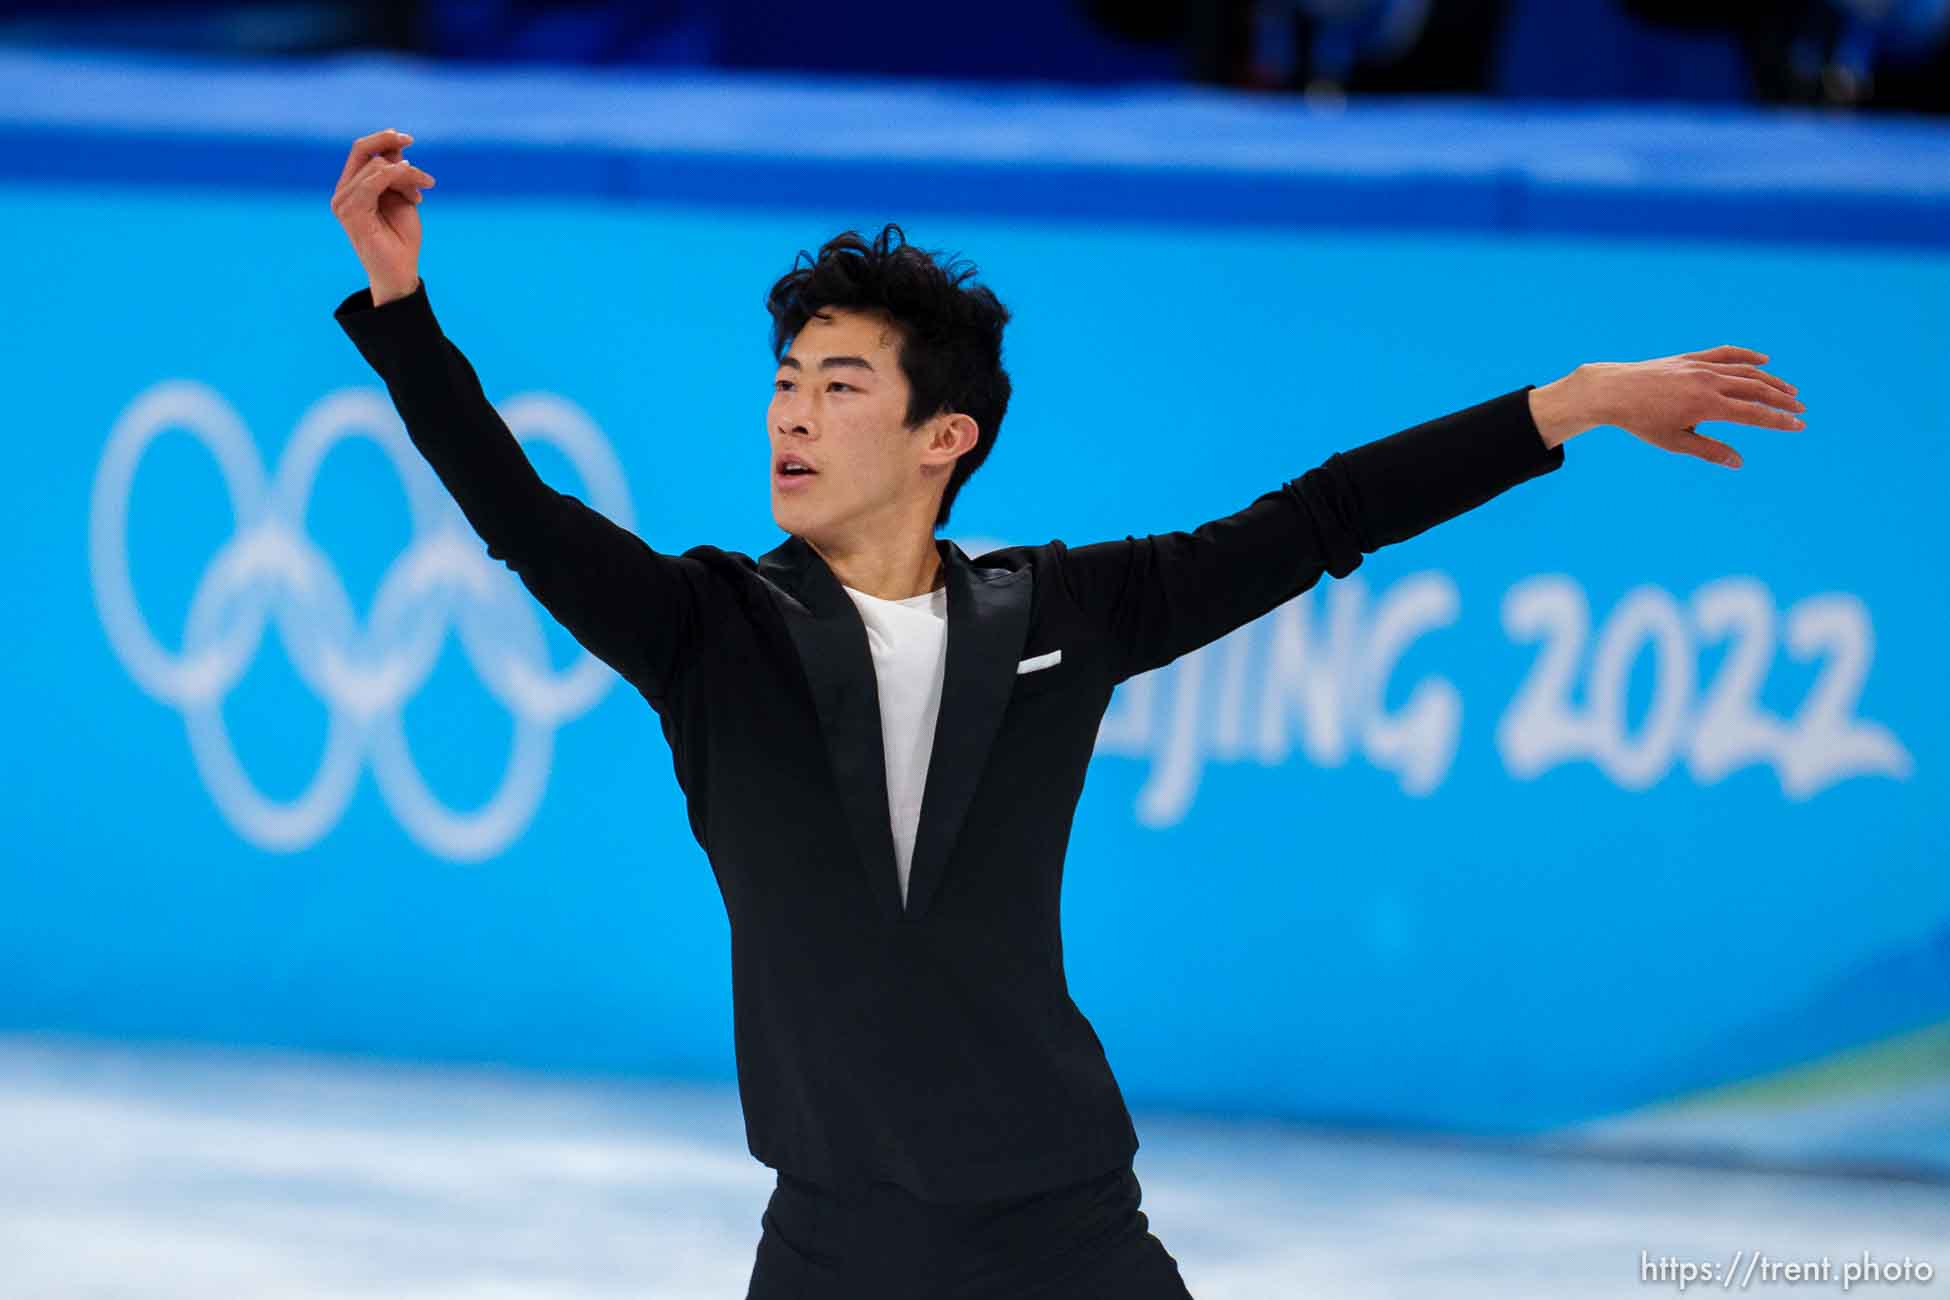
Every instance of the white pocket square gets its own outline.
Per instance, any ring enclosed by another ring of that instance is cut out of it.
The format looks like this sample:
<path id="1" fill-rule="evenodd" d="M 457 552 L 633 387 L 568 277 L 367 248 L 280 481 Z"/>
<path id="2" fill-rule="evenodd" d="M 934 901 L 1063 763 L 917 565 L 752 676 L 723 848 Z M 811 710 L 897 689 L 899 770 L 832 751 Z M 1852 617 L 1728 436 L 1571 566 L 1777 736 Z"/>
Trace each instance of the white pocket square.
<path id="1" fill-rule="evenodd" d="M 1060 648 L 1046 653 L 1019 660 L 1017 671 L 1018 675 L 1035 671 L 1055 665 L 1060 662 L 1062 653 Z"/>

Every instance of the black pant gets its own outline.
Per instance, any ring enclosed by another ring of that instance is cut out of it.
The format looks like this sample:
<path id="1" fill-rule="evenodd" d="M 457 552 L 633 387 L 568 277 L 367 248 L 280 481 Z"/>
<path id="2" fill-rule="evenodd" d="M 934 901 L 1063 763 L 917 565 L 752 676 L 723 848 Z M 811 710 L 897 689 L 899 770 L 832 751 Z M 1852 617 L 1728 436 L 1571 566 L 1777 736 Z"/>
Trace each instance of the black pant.
<path id="1" fill-rule="evenodd" d="M 1135 1172 L 1128 1166 L 1075 1183 L 1025 1196 L 968 1204 L 938 1204 L 921 1201 L 893 1183 L 880 1182 L 863 1191 L 823 1187 L 782 1172 L 761 1220 L 762 1230 L 746 1300 L 1192 1300 L 1175 1261 L 1149 1229 Z"/>

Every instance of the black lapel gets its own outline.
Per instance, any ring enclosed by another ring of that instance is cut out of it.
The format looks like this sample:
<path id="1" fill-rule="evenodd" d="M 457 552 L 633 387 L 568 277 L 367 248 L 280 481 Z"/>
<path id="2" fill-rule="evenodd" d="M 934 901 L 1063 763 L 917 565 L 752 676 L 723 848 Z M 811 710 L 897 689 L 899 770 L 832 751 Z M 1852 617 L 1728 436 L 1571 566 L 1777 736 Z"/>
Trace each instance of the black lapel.
<path id="1" fill-rule="evenodd" d="M 872 897 L 889 920 L 902 915 L 888 801 L 876 679 L 865 631 L 855 606 L 816 551 L 794 534 L 757 562 L 796 646 L 813 698 L 845 812 Z M 1006 707 L 1028 626 L 1032 591 L 1031 570 L 978 570 L 951 540 L 940 544 L 946 579 L 948 632 L 943 690 L 910 875 L 906 916 L 924 915 L 930 903 Z"/>
<path id="2" fill-rule="evenodd" d="M 1028 630 L 1032 599 L 1032 571 L 1027 565 L 1015 570 L 977 569 L 951 540 L 941 546 L 947 574 L 948 631 L 943 690 L 910 872 L 906 913 L 911 918 L 925 915 L 937 889 L 1008 702 Z"/>
<path id="3" fill-rule="evenodd" d="M 885 760 L 875 676 L 864 626 L 853 603 L 818 553 L 795 534 L 759 559 L 758 567 L 784 617 L 811 690 L 839 794 L 871 895 L 887 920 L 897 919 L 901 903 L 885 776 Z"/>

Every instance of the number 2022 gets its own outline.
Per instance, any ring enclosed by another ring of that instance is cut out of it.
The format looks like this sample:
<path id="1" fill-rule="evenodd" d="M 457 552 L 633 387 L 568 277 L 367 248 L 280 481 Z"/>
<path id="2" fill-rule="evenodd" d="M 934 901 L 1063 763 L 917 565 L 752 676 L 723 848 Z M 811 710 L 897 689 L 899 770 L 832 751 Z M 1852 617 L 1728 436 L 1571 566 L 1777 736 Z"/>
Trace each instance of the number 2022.
<path id="1" fill-rule="evenodd" d="M 1790 719 L 1763 709 L 1758 699 L 1776 649 L 1777 606 L 1768 587 L 1753 578 L 1729 577 L 1701 587 L 1684 610 L 1667 591 L 1649 584 L 1627 592 L 1604 622 L 1593 649 L 1584 709 L 1571 701 L 1573 681 L 1591 627 L 1588 604 L 1581 586 L 1564 575 L 1539 575 L 1512 586 L 1502 605 L 1502 622 L 1512 640 L 1544 642 L 1528 678 L 1497 725 L 1496 744 L 1511 775 L 1527 779 L 1566 762 L 1588 758 L 1623 788 L 1644 790 L 1658 781 L 1682 755 L 1696 781 L 1710 785 L 1747 764 L 1771 763 L 1786 797 L 1801 800 L 1851 776 L 1874 774 L 1908 780 L 1914 759 L 1889 728 L 1854 716 L 1873 655 L 1872 625 L 1862 601 L 1846 593 L 1823 593 L 1798 601 L 1786 614 L 1783 631 L 1790 656 L 1797 661 L 1826 656 L 1815 681 Z M 1650 645 L 1656 670 L 1652 703 L 1636 733 L 1628 732 L 1626 697 L 1632 665 L 1643 647 Z M 1699 688 L 1696 646 L 1730 639 L 1730 649 L 1715 679 Z"/>

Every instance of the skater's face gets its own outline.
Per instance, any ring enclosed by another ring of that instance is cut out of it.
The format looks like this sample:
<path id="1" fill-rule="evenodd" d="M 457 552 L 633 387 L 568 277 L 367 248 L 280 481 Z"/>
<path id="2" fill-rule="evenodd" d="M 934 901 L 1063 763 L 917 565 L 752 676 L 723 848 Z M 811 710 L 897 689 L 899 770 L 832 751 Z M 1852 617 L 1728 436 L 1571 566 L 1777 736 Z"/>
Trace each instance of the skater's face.
<path id="1" fill-rule="evenodd" d="M 775 374 L 768 416 L 772 504 L 775 520 L 783 530 L 819 541 L 861 542 L 879 530 L 912 527 L 918 517 L 930 530 L 955 459 L 975 444 L 975 423 L 965 415 L 941 413 L 910 427 L 906 422 L 910 386 L 899 364 L 899 329 L 880 314 L 832 308 L 810 319 L 793 339 Z M 810 465 L 814 473 L 787 472 L 783 467 L 791 457 Z"/>

